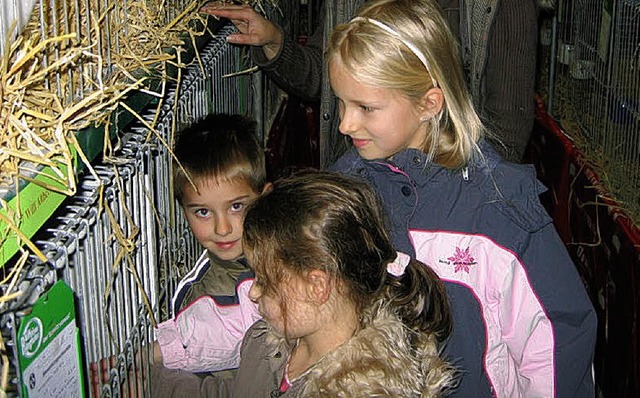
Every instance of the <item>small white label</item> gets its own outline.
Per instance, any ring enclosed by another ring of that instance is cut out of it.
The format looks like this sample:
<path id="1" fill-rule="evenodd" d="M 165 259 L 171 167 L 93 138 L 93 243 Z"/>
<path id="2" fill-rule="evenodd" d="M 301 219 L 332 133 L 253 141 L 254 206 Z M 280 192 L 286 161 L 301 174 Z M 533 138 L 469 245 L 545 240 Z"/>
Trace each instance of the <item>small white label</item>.
<path id="1" fill-rule="evenodd" d="M 75 322 L 70 322 L 49 343 L 23 372 L 23 382 L 27 389 L 29 398 L 46 398 L 57 397 L 74 398 L 82 396 L 79 363 L 79 355 L 76 342 L 76 329 Z"/>
<path id="2" fill-rule="evenodd" d="M 38 318 L 33 318 L 28 321 L 20 338 L 20 345 L 23 357 L 29 358 L 33 357 L 38 351 L 42 343 L 43 333 L 43 328 L 41 320 Z"/>

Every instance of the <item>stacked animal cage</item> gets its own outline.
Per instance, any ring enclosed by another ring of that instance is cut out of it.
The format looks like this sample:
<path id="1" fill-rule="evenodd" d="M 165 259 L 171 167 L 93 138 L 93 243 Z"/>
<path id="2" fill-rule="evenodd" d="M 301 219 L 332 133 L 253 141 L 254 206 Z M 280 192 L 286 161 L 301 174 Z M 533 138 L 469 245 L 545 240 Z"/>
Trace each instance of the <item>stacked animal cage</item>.
<path id="1" fill-rule="evenodd" d="M 8 396 L 149 396 L 149 364 L 155 323 L 169 317 L 169 301 L 176 284 L 201 251 L 188 229 L 180 208 L 173 201 L 171 182 L 172 158 L 170 148 L 175 132 L 210 112 L 241 113 L 256 116 L 265 131 L 277 108 L 273 87 L 252 70 L 246 50 L 226 43 L 226 36 L 235 30 L 233 26 L 214 21 L 204 22 L 195 14 L 202 1 L 177 1 L 162 2 L 159 26 L 176 28 L 178 22 L 191 16 L 191 21 L 182 25 L 183 31 L 174 52 L 149 53 L 147 58 L 155 58 L 153 85 L 127 83 L 136 89 L 134 95 L 122 95 L 114 101 L 101 120 L 106 126 L 85 125 L 70 132 L 79 152 L 106 138 L 108 153 L 85 157 L 96 158 L 79 170 L 73 191 L 30 239 L 21 236 L 22 242 L 32 242 L 32 251 L 25 245 L 3 264 L 4 277 L 1 282 L 0 325 L 2 336 L 2 394 Z M 92 48 L 100 61 L 82 65 L 79 78 L 73 69 L 57 68 L 41 82 L 56 96 L 72 104 L 88 103 L 97 82 L 106 82 L 123 69 L 121 54 L 110 50 L 127 48 L 131 45 L 97 26 L 110 18 L 117 21 L 117 28 L 132 32 L 140 20 L 122 20 L 124 10 L 145 10 L 150 1 L 69 1 L 44 0 L 33 9 L 43 26 L 52 23 L 82 37 L 83 51 Z M 77 327 L 78 345 L 58 339 L 60 324 L 53 325 L 54 332 L 39 335 L 30 328 L 31 320 L 50 310 L 46 305 L 57 300 L 61 283 L 73 293 L 69 331 Z M 275 8 L 276 3 L 263 1 L 258 4 L 269 16 L 285 26 L 295 21 L 293 4 Z M 193 35 L 193 20 L 206 24 L 213 35 Z M 60 61 L 60 46 L 43 59 L 50 65 Z M 2 190 L 2 211 L 8 214 L 6 195 L 12 188 Z M 122 74 L 135 80 L 141 72 L 135 69 Z M 23 184 L 11 193 L 18 198 L 25 188 Z M 145 66 L 144 54 L 133 61 Z M 73 352 L 76 347 L 77 364 L 73 367 Z M 83 14 L 94 7 L 102 11 Z M 10 239 L 2 234 L 2 246 Z M 44 29 L 40 31 L 44 40 L 48 36 Z M 27 97 L 33 92 L 27 89 L 23 94 Z M 102 101 L 110 100 L 102 91 Z"/>
<path id="2" fill-rule="evenodd" d="M 555 29 L 555 40 L 551 40 L 551 24 L 544 24 L 541 38 L 543 59 L 541 90 L 545 95 L 549 113 L 561 122 L 567 132 L 598 170 L 602 182 L 610 193 L 626 211 L 636 224 L 640 224 L 640 162 L 640 3 L 636 0 L 566 0 L 558 2 Z M 556 51 L 551 53 L 552 45 Z"/>
<path id="3" fill-rule="evenodd" d="M 640 294 L 640 142 L 640 2 L 636 0 L 564 0 L 558 2 L 554 13 L 542 19 L 539 52 L 540 56 L 538 123 L 532 139 L 531 151 L 541 179 L 551 190 L 545 198 L 556 226 L 582 276 L 598 315 L 598 339 L 594 364 L 598 397 L 634 397 L 640 395 Z"/>

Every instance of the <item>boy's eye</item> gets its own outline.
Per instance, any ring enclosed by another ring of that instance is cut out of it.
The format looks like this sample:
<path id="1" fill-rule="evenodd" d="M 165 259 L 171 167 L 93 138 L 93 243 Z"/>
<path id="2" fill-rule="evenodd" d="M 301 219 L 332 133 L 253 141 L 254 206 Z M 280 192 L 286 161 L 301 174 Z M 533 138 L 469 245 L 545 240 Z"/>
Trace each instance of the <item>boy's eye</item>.
<path id="1" fill-rule="evenodd" d="M 230 208 L 232 212 L 239 212 L 243 210 L 244 208 L 244 203 L 238 202 L 231 204 Z"/>
<path id="2" fill-rule="evenodd" d="M 210 213 L 208 209 L 204 208 L 199 208 L 201 209 L 196 209 L 194 213 L 199 217 L 207 217 Z"/>

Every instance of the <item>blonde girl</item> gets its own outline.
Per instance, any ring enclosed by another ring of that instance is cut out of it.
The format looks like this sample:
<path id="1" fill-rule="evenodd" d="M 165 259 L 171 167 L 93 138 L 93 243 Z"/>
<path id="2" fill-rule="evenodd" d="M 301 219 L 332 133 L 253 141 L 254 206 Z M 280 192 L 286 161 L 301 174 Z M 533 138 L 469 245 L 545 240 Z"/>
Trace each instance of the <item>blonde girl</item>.
<path id="1" fill-rule="evenodd" d="M 331 84 L 340 105 L 340 131 L 353 143 L 353 148 L 336 162 L 332 169 L 363 179 L 372 185 L 380 197 L 388 217 L 392 240 L 396 248 L 415 257 L 432 267 L 445 283 L 453 311 L 453 332 L 445 347 L 446 358 L 460 371 L 460 383 L 452 395 L 463 397 L 586 397 L 595 395 L 591 367 L 596 335 L 596 316 L 586 291 L 568 254 L 538 198 L 544 187 L 537 181 L 533 167 L 506 163 L 485 140 L 487 133 L 474 108 L 464 80 L 457 45 L 435 2 L 426 0 L 371 0 L 362 7 L 356 17 L 333 32 L 326 54 Z"/>

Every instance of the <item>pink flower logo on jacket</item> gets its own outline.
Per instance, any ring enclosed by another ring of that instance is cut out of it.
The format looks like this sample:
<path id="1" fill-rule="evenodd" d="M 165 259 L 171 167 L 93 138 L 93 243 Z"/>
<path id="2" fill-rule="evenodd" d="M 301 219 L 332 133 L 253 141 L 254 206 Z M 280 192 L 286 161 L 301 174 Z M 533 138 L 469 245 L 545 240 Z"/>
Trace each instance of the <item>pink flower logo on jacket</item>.
<path id="1" fill-rule="evenodd" d="M 473 256 L 469 252 L 469 247 L 463 250 L 459 247 L 457 247 L 454 255 L 447 258 L 455 267 L 454 273 L 456 273 L 463 270 L 467 273 L 469 273 L 470 267 L 477 264 Z"/>

